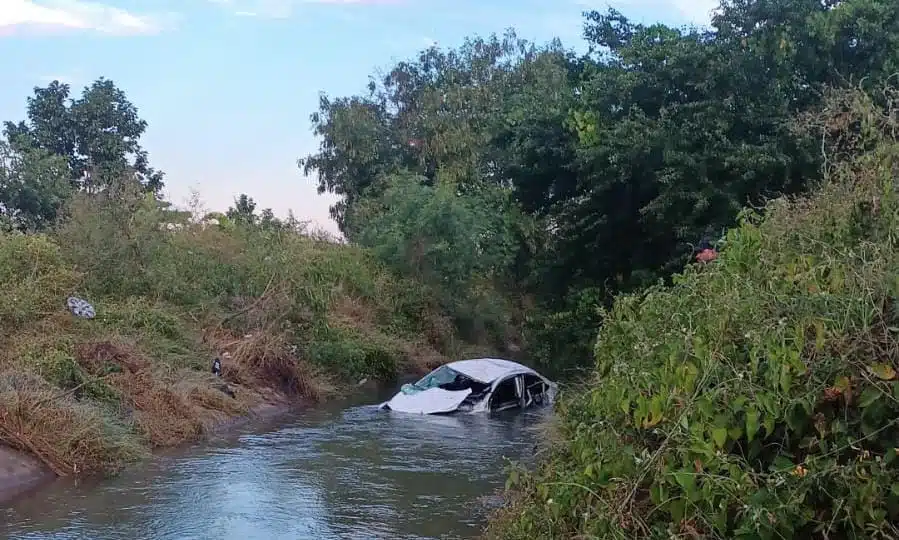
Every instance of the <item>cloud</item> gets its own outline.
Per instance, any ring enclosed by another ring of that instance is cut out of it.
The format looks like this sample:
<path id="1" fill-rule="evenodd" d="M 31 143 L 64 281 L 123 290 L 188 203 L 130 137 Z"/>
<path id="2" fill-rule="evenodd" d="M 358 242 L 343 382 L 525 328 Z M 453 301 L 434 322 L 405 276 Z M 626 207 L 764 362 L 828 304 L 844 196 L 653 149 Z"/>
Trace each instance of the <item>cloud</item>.
<path id="1" fill-rule="evenodd" d="M 208 2 L 230 10 L 237 16 L 245 16 L 273 18 L 289 18 L 297 8 L 316 4 L 321 5 L 341 5 L 345 6 L 354 5 L 381 5 L 400 4 L 405 0 L 207 0 Z"/>
<path id="2" fill-rule="evenodd" d="M 158 33 L 164 29 L 163 18 L 139 14 L 102 3 L 82 0 L 0 0 L 3 6 L 0 10 L 0 35 L 11 35 L 21 31 L 40 34 L 55 33 L 62 31 L 89 31 L 112 35 L 146 35 Z"/>

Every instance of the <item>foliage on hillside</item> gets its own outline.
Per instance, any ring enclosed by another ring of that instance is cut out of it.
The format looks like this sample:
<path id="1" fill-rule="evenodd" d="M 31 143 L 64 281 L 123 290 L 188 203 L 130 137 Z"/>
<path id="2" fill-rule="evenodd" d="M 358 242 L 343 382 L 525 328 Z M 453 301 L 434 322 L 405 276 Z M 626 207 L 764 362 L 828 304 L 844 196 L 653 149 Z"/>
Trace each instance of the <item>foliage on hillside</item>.
<path id="1" fill-rule="evenodd" d="M 151 195 L 123 188 L 98 195 L 77 195 L 67 210 L 67 217 L 48 233 L 7 232 L 0 235 L 0 289 L 5 299 L 0 309 L 0 441 L 38 456 L 59 474 L 114 470 L 154 446 L 168 446 L 200 437 L 225 418 L 244 414 L 264 403 L 320 399 L 332 394 L 335 387 L 365 378 L 389 380 L 402 370 L 419 372 L 463 353 L 466 346 L 420 284 L 394 276 L 362 249 L 307 235 L 283 222 L 278 227 L 258 225 L 256 218 L 216 226 L 181 220 Z M 98 313 L 95 319 L 78 319 L 66 310 L 66 298 L 73 294 L 91 301 Z M 222 380 L 209 373 L 213 357 L 224 353 Z"/>
<path id="2" fill-rule="evenodd" d="M 536 474 L 514 471 L 512 501 L 492 523 L 488 536 L 496 538 L 894 538 L 899 532 L 899 425 L 899 249 L 899 166 L 899 92 L 889 90 L 869 96 L 856 90 L 832 94 L 820 116 L 804 116 L 801 123 L 823 140 L 828 164 L 824 183 L 812 196 L 772 201 L 762 215 L 749 211 L 727 235 L 725 247 L 716 262 L 689 267 L 670 284 L 619 298 L 605 320 L 596 345 L 596 376 L 582 394 L 569 393 L 559 407 L 561 431 Z"/>
<path id="3" fill-rule="evenodd" d="M 455 274 L 397 273 L 384 263 L 390 250 L 416 249 L 399 237 L 393 246 L 343 243 L 310 232 L 292 214 L 281 220 L 243 193 L 225 213 L 206 213 L 196 199 L 189 210 L 177 210 L 160 196 L 163 173 L 151 167 L 139 140 L 148 125 L 121 89 L 102 77 L 73 99 L 69 86 L 55 81 L 28 97 L 25 122 L 6 122 L 0 146 L 0 292 L 5 294 L 0 316 L 0 442 L 36 455 L 59 474 L 113 470 L 154 446 L 168 446 L 199 437 L 223 419 L 246 414 L 259 404 L 324 398 L 338 385 L 393 378 L 401 372 L 422 372 L 452 358 L 485 351 L 514 338 L 509 312 L 487 278 L 479 288 L 459 286 L 489 272 L 502 273 L 495 262 L 508 254 L 458 256 L 488 235 L 502 235 L 502 221 L 495 227 L 479 227 L 485 209 L 472 204 L 441 208 L 423 191 L 417 199 L 398 186 L 395 214 L 381 219 L 386 231 L 408 216 L 413 205 L 430 212 L 416 226 L 440 230 L 450 216 L 476 225 L 449 231 L 454 241 L 423 250 L 421 256 L 456 263 Z M 72 295 L 85 298 L 96 307 L 96 319 L 81 319 L 68 312 L 65 301 Z M 222 379 L 211 375 L 212 359 L 222 358 Z"/>
<path id="4" fill-rule="evenodd" d="M 505 214 L 506 234 L 482 236 L 475 253 L 509 253 L 499 288 L 510 297 L 527 299 L 526 347 L 543 366 L 589 361 L 590 344 L 599 319 L 596 306 L 608 306 L 616 293 L 637 290 L 681 270 L 698 244 L 716 242 L 744 206 L 761 204 L 766 198 L 800 192 L 821 177 L 818 142 L 786 128 L 795 115 L 818 106 L 822 88 L 865 80 L 870 86 L 899 68 L 899 3 L 889 0 L 726 0 L 707 29 L 635 24 L 614 10 L 586 14 L 585 35 L 591 53 L 580 57 L 556 42 L 538 45 L 522 41 L 511 32 L 499 37 L 470 39 L 457 49 L 429 49 L 372 80 L 368 94 L 323 100 L 312 120 L 322 146 L 301 162 L 307 172 L 318 174 L 320 189 L 344 196 L 332 210 L 350 241 L 364 237 L 368 245 L 402 243 L 439 251 L 455 239 L 441 237 L 442 231 L 416 229 L 430 210 L 423 206 L 409 207 L 423 215 L 387 228 L 371 208 L 390 208 L 397 191 L 389 188 L 399 176 L 474 203 L 484 198 L 507 201 L 488 217 Z M 432 274 L 455 273 L 455 257 L 422 259 L 414 251 L 398 268 L 424 267 Z M 470 224 L 456 215 L 448 215 L 448 232 Z M 465 245 L 458 256 L 469 257 L 474 249 Z M 382 249 L 393 261 L 398 252 Z"/>

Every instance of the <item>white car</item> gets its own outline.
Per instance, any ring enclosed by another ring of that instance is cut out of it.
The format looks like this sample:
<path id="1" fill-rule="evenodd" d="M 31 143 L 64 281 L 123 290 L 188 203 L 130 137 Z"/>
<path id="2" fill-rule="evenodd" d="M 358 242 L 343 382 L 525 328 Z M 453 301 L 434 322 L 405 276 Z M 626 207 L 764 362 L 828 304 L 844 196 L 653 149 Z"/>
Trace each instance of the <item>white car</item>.
<path id="1" fill-rule="evenodd" d="M 508 360 L 484 358 L 451 362 L 436 369 L 414 384 L 407 384 L 390 400 L 381 404 L 380 408 L 409 413 L 424 414 L 443 414 L 458 411 L 472 412 L 497 411 L 518 407 L 522 408 L 551 403 L 557 391 L 557 385 L 530 368 Z"/>

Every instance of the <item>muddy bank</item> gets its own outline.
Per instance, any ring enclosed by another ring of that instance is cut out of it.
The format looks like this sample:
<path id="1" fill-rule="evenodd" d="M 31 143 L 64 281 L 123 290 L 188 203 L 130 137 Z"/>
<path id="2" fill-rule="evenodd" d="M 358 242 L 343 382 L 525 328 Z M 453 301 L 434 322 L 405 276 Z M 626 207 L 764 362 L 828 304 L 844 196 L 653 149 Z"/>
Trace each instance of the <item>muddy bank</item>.
<path id="1" fill-rule="evenodd" d="M 0 504 L 7 503 L 17 496 L 37 487 L 56 478 L 55 474 L 44 464 L 35 458 L 6 446 L 0 445 Z"/>
<path id="2" fill-rule="evenodd" d="M 59 477 L 44 463 L 35 457 L 0 443 L 0 505 L 8 504 L 18 498 L 55 480 Z M 253 422 L 267 420 L 287 413 L 291 410 L 304 405 L 304 401 L 295 401 L 272 396 L 271 400 L 252 407 L 247 414 L 229 417 L 206 423 L 203 439 L 224 434 Z"/>

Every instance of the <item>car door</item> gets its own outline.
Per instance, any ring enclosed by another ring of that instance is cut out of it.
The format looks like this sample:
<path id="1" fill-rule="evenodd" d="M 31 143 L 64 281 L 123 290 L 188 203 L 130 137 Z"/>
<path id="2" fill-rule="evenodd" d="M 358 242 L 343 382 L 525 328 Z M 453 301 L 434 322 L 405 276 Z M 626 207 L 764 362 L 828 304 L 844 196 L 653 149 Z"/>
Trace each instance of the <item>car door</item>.
<path id="1" fill-rule="evenodd" d="M 500 411 L 523 406 L 525 396 L 523 375 L 518 374 L 506 377 L 496 384 L 490 397 L 489 410 L 494 411 Z"/>

